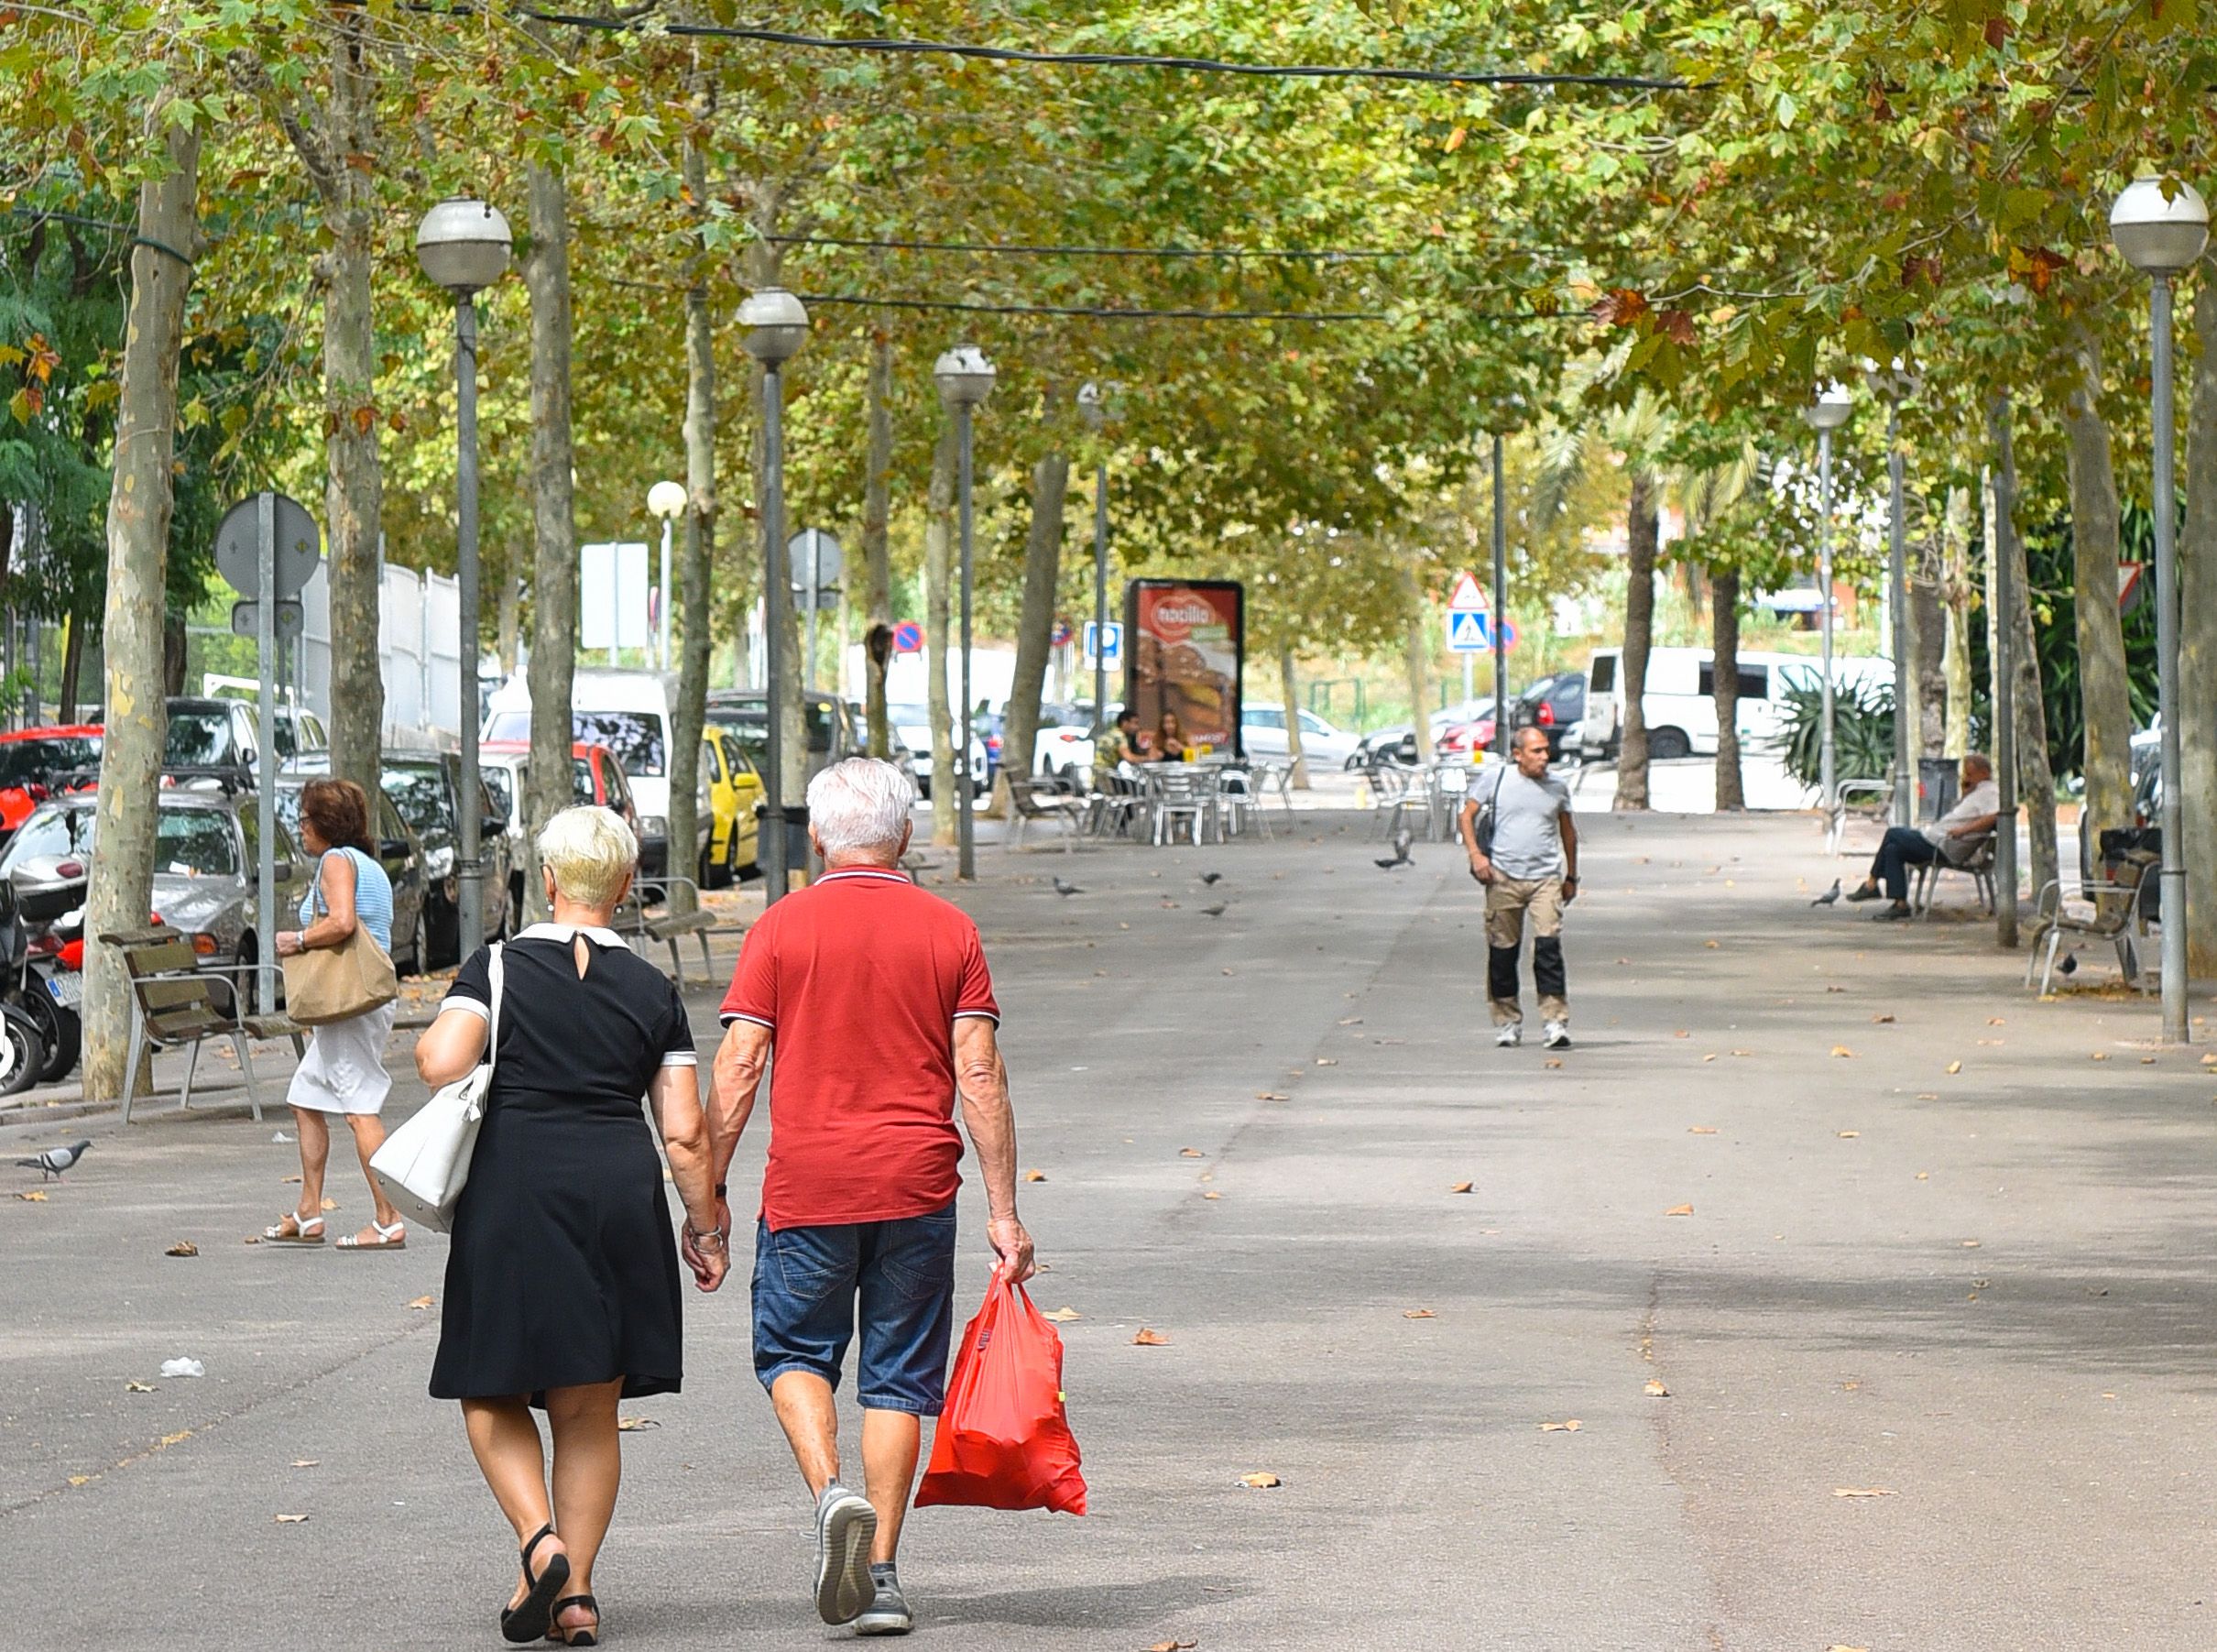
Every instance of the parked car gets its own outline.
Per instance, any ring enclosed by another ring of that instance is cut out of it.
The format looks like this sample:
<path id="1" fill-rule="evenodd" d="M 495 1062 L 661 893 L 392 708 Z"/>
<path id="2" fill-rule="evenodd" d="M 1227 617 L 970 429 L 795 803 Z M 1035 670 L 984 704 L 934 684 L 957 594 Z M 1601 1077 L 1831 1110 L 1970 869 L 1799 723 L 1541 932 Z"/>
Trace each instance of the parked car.
<path id="1" fill-rule="evenodd" d="M 670 765 L 672 721 L 678 689 L 676 676 L 659 672 L 582 669 L 574 673 L 572 693 L 573 733 L 576 740 L 611 749 L 624 768 L 638 811 L 641 874 L 661 874 L 673 866 L 669 840 Z M 530 742 L 531 706 L 521 673 L 495 692 L 483 732 L 485 739 Z M 705 771 L 697 778 L 695 845 L 674 863 L 681 866 L 699 861 L 708 845 L 713 814 Z"/>
<path id="2" fill-rule="evenodd" d="M 100 725 L 44 726 L 0 735 L 0 835 L 16 829 L 40 802 L 54 794 L 90 785 L 97 782 L 104 732 Z"/>
<path id="3" fill-rule="evenodd" d="M 1241 708 L 1241 742 L 1249 757 L 1286 757 L 1290 749 L 1284 707 L 1274 702 L 1242 701 Z M 1318 766 L 1344 766 L 1362 743 L 1360 736 L 1340 729 L 1310 709 L 1297 708 L 1296 715 L 1305 760 Z"/>
<path id="4" fill-rule="evenodd" d="M 1574 749 L 1568 731 L 1585 718 L 1587 700 L 1587 679 L 1584 672 L 1567 671 L 1543 677 L 1526 687 L 1517 697 L 1512 709 L 1512 728 L 1537 727 L 1545 731 L 1549 741 L 1551 761 L 1561 760 L 1567 748 Z"/>
<path id="5" fill-rule="evenodd" d="M 392 958 L 399 973 L 421 976 L 431 968 L 425 850 L 420 839 L 398 809 L 391 797 L 381 789 L 372 802 L 371 829 L 378 859 L 393 888 Z M 293 771 L 280 775 L 275 801 L 278 815 L 293 842 L 298 843 L 300 793 L 311 776 Z M 314 875 L 303 854 L 303 878 Z M 292 927 L 289 918 L 280 915 L 280 927 Z"/>
<path id="6" fill-rule="evenodd" d="M 842 759 L 866 750 L 866 729 L 845 700 L 828 692 L 818 691 L 806 695 L 807 779 Z M 709 724 L 729 730 L 758 770 L 767 761 L 767 699 L 762 690 L 713 690 L 706 697 L 706 715 Z"/>
<path id="7" fill-rule="evenodd" d="M 1094 760 L 1094 708 L 1090 700 L 1065 704 L 1043 703 L 1034 743 L 1033 773 L 1083 782 L 1090 780 Z"/>
<path id="8" fill-rule="evenodd" d="M 1660 647 L 1651 650 L 1643 696 L 1650 758 L 1660 760 L 1715 753 L 1717 741 L 1712 651 L 1706 648 Z M 1738 722 L 1743 745 L 1768 744 L 1781 729 L 1781 706 L 1788 683 L 1814 685 L 1821 681 L 1822 666 L 1816 655 L 1742 652 L 1739 658 Z M 1622 736 L 1622 698 L 1618 687 L 1621 649 L 1598 649 L 1591 657 L 1579 754 L 1589 761 L 1615 756 Z M 1851 693 L 1870 685 L 1892 684 L 1893 662 L 1880 657 L 1835 655 L 1832 677 L 1837 693 Z"/>
<path id="9" fill-rule="evenodd" d="M 258 801 L 253 792 L 204 783 L 182 783 L 163 789 L 158 801 L 152 917 L 189 938 L 197 965 L 241 984 L 249 1006 L 255 1001 L 251 969 L 257 961 Z M 78 883 L 79 892 L 62 897 L 82 903 L 82 881 L 96 848 L 97 793 L 83 791 L 50 800 L 36 808 L 0 856 L 0 874 L 14 882 L 27 919 L 58 919 L 65 916 L 40 895 Z M 306 886 L 307 870 L 281 820 L 276 848 L 278 923 L 289 924 Z"/>
<path id="10" fill-rule="evenodd" d="M 431 969 L 461 961 L 458 860 L 461 783 L 459 753 L 390 749 L 382 755 L 382 788 L 421 843 L 426 871 L 426 910 Z M 481 772 L 478 802 L 486 939 L 504 938 L 514 931 L 518 918 L 507 815 L 497 807 Z M 295 772 L 311 774 L 328 771 L 328 753 L 304 755 L 292 766 Z"/>
<path id="11" fill-rule="evenodd" d="M 913 753 L 910 769 L 920 796 L 928 799 L 932 794 L 934 766 L 929 708 L 918 703 L 889 706 L 889 715 L 902 743 Z M 974 795 L 982 795 L 986 788 L 988 756 L 984 742 L 974 733 L 970 736 L 968 760 Z"/>
<path id="12" fill-rule="evenodd" d="M 726 886 L 759 870 L 759 812 L 765 794 L 759 772 L 736 736 L 727 728 L 711 725 L 704 735 L 703 762 L 710 771 L 710 788 L 714 818 L 712 842 L 704 856 L 697 881 L 704 886 Z"/>
<path id="13" fill-rule="evenodd" d="M 512 924 L 519 925 L 526 896 L 525 879 L 537 869 L 522 806 L 530 783 L 530 749 L 528 740 L 497 740 L 480 743 L 481 775 L 496 810 L 504 817 L 509 859 L 508 878 Z M 578 741 L 572 745 L 572 795 L 573 802 L 610 808 L 639 834 L 639 815 L 625 772 L 615 753 L 606 747 Z"/>

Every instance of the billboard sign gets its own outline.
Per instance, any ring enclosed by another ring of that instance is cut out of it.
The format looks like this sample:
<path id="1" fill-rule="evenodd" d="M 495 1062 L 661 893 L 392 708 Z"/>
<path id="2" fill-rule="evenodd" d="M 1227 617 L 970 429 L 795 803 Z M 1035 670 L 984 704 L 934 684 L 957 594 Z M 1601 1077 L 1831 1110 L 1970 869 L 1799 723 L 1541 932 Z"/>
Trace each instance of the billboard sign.
<path id="1" fill-rule="evenodd" d="M 1203 747 L 1214 753 L 1239 753 L 1243 648 L 1243 587 L 1236 582 L 1143 579 L 1128 582 L 1125 598 L 1126 673 L 1125 701 L 1138 715 L 1142 749 L 1152 750 L 1165 711 L 1175 713 L 1188 747 Z"/>

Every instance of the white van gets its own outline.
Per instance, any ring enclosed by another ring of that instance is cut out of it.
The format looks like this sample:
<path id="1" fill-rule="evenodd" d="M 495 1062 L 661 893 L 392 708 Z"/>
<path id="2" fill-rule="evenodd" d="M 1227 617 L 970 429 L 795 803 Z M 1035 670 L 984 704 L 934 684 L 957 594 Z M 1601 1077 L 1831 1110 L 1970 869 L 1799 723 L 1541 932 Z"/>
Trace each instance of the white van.
<path id="1" fill-rule="evenodd" d="M 660 874 L 669 870 L 670 757 L 674 705 L 679 694 L 677 675 L 649 671 L 580 668 L 573 674 L 573 738 L 609 748 L 623 768 L 639 819 L 641 873 Z M 482 738 L 487 739 L 530 739 L 530 699 L 524 673 L 520 670 L 492 694 Z M 694 855 L 677 864 L 698 864 L 715 830 L 706 764 L 699 771 Z"/>
<path id="2" fill-rule="evenodd" d="M 1665 760 L 1716 753 L 1718 731 L 1713 696 L 1713 651 L 1708 648 L 1658 647 L 1650 650 L 1643 702 L 1651 759 Z M 1817 655 L 1743 651 L 1739 657 L 1738 728 L 1744 749 L 1775 740 L 1782 729 L 1781 706 L 1787 684 L 1818 684 L 1823 668 Z M 1596 650 L 1591 659 L 1585 717 L 1579 732 L 1578 751 L 1587 761 L 1616 757 L 1622 735 L 1622 700 L 1618 684 L 1622 650 L 1614 647 Z M 1877 656 L 1835 655 L 1832 669 L 1836 694 L 1858 694 L 1875 683 L 1892 685 L 1892 662 Z"/>

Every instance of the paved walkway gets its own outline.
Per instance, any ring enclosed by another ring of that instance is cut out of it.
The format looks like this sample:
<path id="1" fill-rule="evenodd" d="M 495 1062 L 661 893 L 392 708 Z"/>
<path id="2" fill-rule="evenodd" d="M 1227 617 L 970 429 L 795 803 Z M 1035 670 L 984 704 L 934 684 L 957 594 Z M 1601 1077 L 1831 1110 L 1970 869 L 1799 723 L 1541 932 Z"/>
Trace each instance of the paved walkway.
<path id="1" fill-rule="evenodd" d="M 2207 1588 L 2216 1296 L 2206 1260 L 2217 1084 L 2193 1053 L 2154 1050 L 2154 1007 L 2097 993 L 2035 1003 L 1982 924 L 1877 925 L 1807 902 L 1833 877 L 1810 818 L 1589 818 L 1587 892 L 1569 919 L 1577 1050 L 1498 1052 L 1485 1035 L 1478 903 L 1452 848 L 1420 845 L 1414 870 L 1377 871 L 1360 816 L 1314 815 L 1275 846 L 990 854 L 973 891 L 1007 1011 L 1030 1221 L 1048 1263 L 1040 1304 L 1072 1307 L 1066 1382 L 1096 1507 L 1087 1518 L 927 1510 L 904 1558 L 926 1645 L 980 1649 L 1351 1648 L 2204 1648 L 2217 1639 Z M 444 1243 L 358 1258 L 240 1244 L 288 1202 L 294 1151 L 242 1117 L 160 1114 L 123 1134 L 95 1120 L 87 1164 L 40 1203 L 0 1197 L 0 1597 L 16 1646 L 344 1651 L 500 1644 L 492 1624 L 513 1563 L 451 1409 L 424 1399 Z M 820 1645 L 805 1596 L 805 1504 L 748 1363 L 743 1283 L 690 1305 L 688 1390 L 635 1406 L 655 1427 L 627 1435 L 627 1491 L 599 1581 L 615 1647 Z M 959 1288 L 966 1311 L 983 1288 L 982 1247 L 967 1245 Z M 201 1381 L 157 1378 L 172 1354 L 205 1361 Z M 343 1173 L 331 1185 L 351 1221 L 364 1197 Z M 6 1130 L 7 1157 L 45 1139 Z"/>

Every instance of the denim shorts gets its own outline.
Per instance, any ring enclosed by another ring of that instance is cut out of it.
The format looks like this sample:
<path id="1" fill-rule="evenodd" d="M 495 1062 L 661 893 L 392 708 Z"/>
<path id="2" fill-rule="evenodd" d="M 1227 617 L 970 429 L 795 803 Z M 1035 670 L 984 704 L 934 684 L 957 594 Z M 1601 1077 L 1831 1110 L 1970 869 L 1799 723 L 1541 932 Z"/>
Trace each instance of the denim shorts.
<path id="1" fill-rule="evenodd" d="M 785 1372 L 812 1372 L 837 1389 L 846 1350 L 856 1332 L 857 1301 L 861 1317 L 857 1395 L 864 1407 L 936 1417 L 943 1407 L 953 1320 L 956 1208 L 952 1200 L 938 1211 L 896 1220 L 772 1230 L 759 1221 L 752 1285 L 754 1359 L 758 1378 L 767 1389 Z"/>

